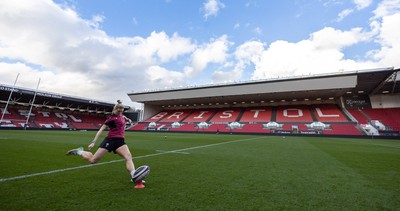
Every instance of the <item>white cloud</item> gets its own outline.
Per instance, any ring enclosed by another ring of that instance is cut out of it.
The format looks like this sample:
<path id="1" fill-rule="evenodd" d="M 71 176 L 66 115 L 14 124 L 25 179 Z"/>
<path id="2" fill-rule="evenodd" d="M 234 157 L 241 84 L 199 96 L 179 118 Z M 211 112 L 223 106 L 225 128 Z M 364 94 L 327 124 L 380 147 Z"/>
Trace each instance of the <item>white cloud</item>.
<path id="1" fill-rule="evenodd" d="M 354 28 L 348 31 L 337 30 L 333 28 L 329 27 L 325 27 L 325 28 L 319 31 L 312 33 L 309 40 L 313 42 L 316 50 L 323 49 L 335 49 L 339 50 L 345 47 L 350 46 L 359 42 L 367 40 L 371 38 L 371 34 L 362 30 L 362 28 Z"/>
<path id="2" fill-rule="evenodd" d="M 383 18 L 378 41 L 382 46 L 389 47 L 393 47 L 396 45 L 400 44 L 400 28 L 399 30 L 400 22 L 400 13 L 392 15 L 388 16 L 387 16 Z"/>
<path id="3" fill-rule="evenodd" d="M 241 63 L 247 64 L 252 63 L 250 62 L 255 63 L 259 62 L 261 56 L 263 51 L 264 51 L 264 45 L 262 42 L 258 41 L 247 41 L 236 48 L 235 54 L 235 58 Z"/>
<path id="4" fill-rule="evenodd" d="M 400 0 L 383 0 L 383 1 L 379 3 L 378 7 L 373 11 L 374 15 L 375 16 L 370 19 L 378 19 L 383 17 L 392 15 L 400 12 Z"/>
<path id="5" fill-rule="evenodd" d="M 18 62 L 12 64 L 8 63 L 0 62 L 0 77 L 3 81 L 7 81 L 11 82 L 8 84 L 13 84 L 15 80 L 18 73 L 20 73 L 18 80 L 16 85 L 20 84 L 24 84 L 24 85 L 33 89 L 36 87 L 37 82 L 39 79 L 38 75 L 39 71 L 35 70 L 28 66 L 22 63 Z"/>
<path id="6" fill-rule="evenodd" d="M 372 1 L 373 0 L 353 0 L 353 2 L 355 5 L 357 10 L 361 10 L 366 8 L 371 5 Z M 343 9 L 338 15 L 336 22 L 340 22 L 341 21 L 355 11 L 353 10 L 355 9 Z"/>
<path id="7" fill-rule="evenodd" d="M 54 92 L 111 101 L 121 99 L 126 102 L 131 102 L 125 94 L 133 90 L 140 91 L 146 88 L 174 87 L 196 80 L 206 80 L 211 79 L 216 82 L 238 80 L 242 79 L 245 71 L 252 71 L 252 79 L 315 73 L 332 72 L 341 69 L 349 70 L 379 67 L 400 66 L 400 30 L 400 0 L 385 0 L 378 4 L 370 21 L 370 29 L 356 27 L 346 30 L 340 30 L 329 27 L 310 33 L 310 38 L 295 42 L 278 40 L 268 44 L 252 40 L 241 43 L 235 48 L 233 43 L 228 39 L 228 35 L 223 35 L 204 43 L 198 43 L 189 37 L 182 37 L 177 33 L 153 32 L 145 37 L 111 37 L 100 27 L 107 17 L 95 15 L 89 20 L 82 19 L 72 7 L 60 6 L 49 0 L 37 0 L 33 1 L 15 0 L 13 1 L 0 1 L 0 83 L 12 84 L 17 73 L 21 73 L 18 85 L 32 88 L 36 86 L 38 78 L 42 78 L 41 89 Z M 369 43 L 375 42 L 378 46 L 356 60 L 347 58 L 343 50 L 364 42 Z M 220 1 L 212 0 L 206 3 L 210 4 L 208 16 L 216 15 L 224 5 Z M 368 6 L 371 1 L 354 1 L 360 9 Z M 250 24 L 236 24 L 234 28 L 241 27 L 251 32 Z M 200 74 L 208 70 L 206 79 L 198 79 Z M 329 4 L 338 4 L 339 1 L 330 0 Z M 345 18 L 350 12 L 343 12 L 342 17 Z M 184 68 L 175 68 L 175 64 L 180 65 Z"/>
<path id="8" fill-rule="evenodd" d="M 138 25 L 139 23 L 137 19 L 135 18 L 137 17 L 133 17 L 132 19 L 132 23 L 135 25 Z"/>
<path id="9" fill-rule="evenodd" d="M 371 18 L 370 29 L 354 28 L 344 31 L 328 27 L 315 32 L 311 34 L 309 39 L 303 40 L 295 43 L 279 40 L 271 43 L 265 51 L 264 49 L 260 60 L 253 62 L 255 66 L 255 70 L 252 75 L 252 79 L 274 78 L 284 76 L 303 75 L 333 72 L 344 69 L 345 70 L 366 69 L 382 67 L 400 67 L 400 28 L 400 0 L 383 0 L 374 11 L 374 17 Z M 366 53 L 364 57 L 359 58 L 358 60 L 348 59 L 344 53 L 344 49 L 349 48 L 362 42 L 370 43 L 374 42 L 378 43 L 380 47 Z M 358 9 L 364 8 L 370 5 L 371 1 L 357 1 Z M 343 17 L 346 13 L 347 12 L 343 12 Z"/>
<path id="10" fill-rule="evenodd" d="M 172 86 L 174 87 L 178 85 L 182 85 L 184 77 L 184 74 L 180 72 L 175 71 L 171 71 L 159 66 L 150 66 L 146 71 L 146 76 L 149 82 L 153 83 L 158 86 L 162 85 L 165 86 Z"/>
<path id="11" fill-rule="evenodd" d="M 92 18 L 91 22 L 90 20 L 90 25 L 94 28 L 99 28 L 102 22 L 104 21 L 105 17 L 101 15 L 94 15 Z"/>
<path id="12" fill-rule="evenodd" d="M 357 9 L 360 10 L 365 8 L 371 5 L 372 1 L 373 0 L 353 0 L 354 4 L 355 4 Z"/>
<path id="13" fill-rule="evenodd" d="M 400 23 L 400 0 L 385 0 L 380 2 L 378 6 L 374 11 L 374 15 L 371 19 L 371 24 L 374 24 L 377 29 L 375 30 L 379 31 L 379 35 L 377 36 L 376 41 L 381 47 L 378 49 L 372 50 L 366 54 L 381 66 L 389 66 L 400 67 L 400 31 L 399 27 Z"/>
<path id="14" fill-rule="evenodd" d="M 214 82 L 223 82 L 240 80 L 243 76 L 243 72 L 248 65 L 253 64 L 259 63 L 261 57 L 264 50 L 264 44 L 258 41 L 248 41 L 237 47 L 234 53 L 235 57 L 234 67 L 232 71 L 227 71 L 217 70 L 212 74 L 212 78 Z"/>
<path id="15" fill-rule="evenodd" d="M 195 76 L 205 69 L 209 63 L 216 63 L 223 64 L 226 60 L 228 56 L 228 49 L 231 44 L 228 40 L 226 34 L 217 39 L 213 40 L 209 43 L 205 45 L 201 46 L 193 52 L 192 57 L 192 67 L 186 67 L 185 71 L 185 75 L 189 77 Z"/>
<path id="16" fill-rule="evenodd" d="M 343 4 L 344 3 L 339 0 L 325 0 L 323 4 L 324 7 L 329 7 L 333 5 L 334 6 Z"/>
<path id="17" fill-rule="evenodd" d="M 106 18 L 95 14 L 91 20 L 82 19 L 71 7 L 62 7 L 48 0 L 27 1 L 18 0 L 14 1 L 0 1 L 0 57 L 0 62 L 7 65 L 11 72 L 5 68 L 0 69 L 1 74 L 0 83 L 11 84 L 15 76 L 14 72 L 21 72 L 21 78 L 27 77 L 19 81 L 19 86 L 33 87 L 31 80 L 36 81 L 36 78 L 42 77 L 41 88 L 49 91 L 101 99 L 120 99 L 127 98 L 126 93 L 132 90 L 141 90 L 152 85 L 154 80 L 146 75 L 147 71 L 155 70 L 154 66 L 173 61 L 184 55 L 189 55 L 196 47 L 189 38 L 184 38 L 175 33 L 170 37 L 164 32 L 153 32 L 147 37 L 111 37 L 101 30 L 101 23 Z M 156 84 L 162 86 L 171 83 L 168 79 Z M 171 78 L 181 79 L 173 73 Z M 163 73 L 161 66 L 157 73 Z"/>
<path id="18" fill-rule="evenodd" d="M 242 65 L 236 65 L 232 71 L 227 71 L 217 70 L 213 72 L 212 76 L 212 80 L 215 82 L 229 82 L 239 80 L 241 79 L 243 71 L 243 69 Z"/>
<path id="19" fill-rule="evenodd" d="M 225 5 L 218 0 L 207 0 L 204 4 L 204 8 L 203 8 L 205 13 L 204 16 L 205 19 L 207 20 L 209 16 L 216 16 L 218 13 L 220 9 L 225 8 Z"/>
<path id="20" fill-rule="evenodd" d="M 96 84 L 103 83 L 85 74 L 74 72 L 57 73 L 47 70 L 39 71 L 19 62 L 13 64 L 1 62 L 0 65 L 0 78 L 6 81 L 12 81 L 12 85 L 18 73 L 20 74 L 17 81 L 16 86 L 20 86 L 32 89 L 36 89 L 39 79 L 42 81 L 39 86 L 39 90 L 46 90 L 52 92 L 76 96 L 92 98 L 92 96 L 88 93 L 98 92 L 110 94 L 114 94 L 114 98 L 106 98 L 98 96 L 96 99 L 109 100 L 114 100 L 128 98 L 122 92 L 118 93 L 108 92 Z"/>
<path id="21" fill-rule="evenodd" d="M 260 27 L 256 27 L 254 30 L 254 32 L 258 35 L 262 35 L 262 29 Z"/>
<path id="22" fill-rule="evenodd" d="M 383 17 L 379 35 L 377 41 L 381 46 L 381 48 L 371 52 L 370 56 L 374 59 L 378 61 L 380 65 L 385 66 L 391 66 L 400 67 L 400 31 L 398 27 L 400 24 L 400 13 L 392 15 Z"/>
<path id="23" fill-rule="evenodd" d="M 334 72 L 341 69 L 350 70 L 376 67 L 378 65 L 371 62 L 359 62 L 345 58 L 342 52 L 343 48 L 351 46 L 360 42 L 368 40 L 372 35 L 368 32 L 363 32 L 360 28 L 356 28 L 346 31 L 336 30 L 332 28 L 324 28 L 322 30 L 312 33 L 309 39 L 295 43 L 291 43 L 286 41 L 276 41 L 270 44 L 269 48 L 263 52 L 260 61 L 255 63 L 256 69 L 252 76 L 253 79 L 272 78 L 285 76 L 302 75 L 313 73 L 321 73 Z"/>
<path id="24" fill-rule="evenodd" d="M 179 56 L 185 54 L 190 53 L 196 47 L 191 43 L 190 39 L 181 37 L 175 32 L 171 38 L 164 32 L 156 33 L 158 32 L 152 32 L 148 38 L 144 39 L 138 38 L 141 41 L 134 46 L 134 50 L 136 50 L 135 54 L 145 55 L 146 58 L 155 58 L 152 56 L 156 56 L 162 62 L 168 62 L 175 59 Z M 135 41 L 133 40 L 132 44 L 134 44 Z"/>
<path id="25" fill-rule="evenodd" d="M 338 22 L 342 21 L 343 19 L 355 11 L 352 9 L 344 9 L 346 10 L 342 10 L 338 15 L 338 18 L 335 20 Z"/>

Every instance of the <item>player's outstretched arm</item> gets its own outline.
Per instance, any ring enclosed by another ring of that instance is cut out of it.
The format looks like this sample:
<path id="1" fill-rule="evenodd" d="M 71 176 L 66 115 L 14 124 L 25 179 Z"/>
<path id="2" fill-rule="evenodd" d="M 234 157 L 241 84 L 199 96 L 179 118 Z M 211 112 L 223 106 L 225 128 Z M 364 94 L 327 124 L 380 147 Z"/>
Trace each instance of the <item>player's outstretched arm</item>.
<path id="1" fill-rule="evenodd" d="M 88 150 L 90 150 L 94 147 L 96 142 L 102 133 L 106 128 L 107 126 L 104 124 L 103 124 L 96 134 L 94 139 L 92 141 L 88 146 Z"/>
<path id="2" fill-rule="evenodd" d="M 134 122 L 133 121 L 127 117 L 125 116 L 123 116 L 125 120 L 129 122 L 130 123 Z"/>

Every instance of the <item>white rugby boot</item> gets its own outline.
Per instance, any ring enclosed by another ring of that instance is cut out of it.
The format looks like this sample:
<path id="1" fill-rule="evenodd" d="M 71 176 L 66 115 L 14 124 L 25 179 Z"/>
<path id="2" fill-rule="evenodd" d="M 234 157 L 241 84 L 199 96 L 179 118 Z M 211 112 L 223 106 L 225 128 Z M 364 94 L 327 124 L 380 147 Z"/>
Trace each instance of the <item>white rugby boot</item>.
<path id="1" fill-rule="evenodd" d="M 78 147 L 80 148 L 69 150 L 66 154 L 67 156 L 72 155 L 78 155 L 79 150 L 80 151 L 83 151 L 83 147 Z"/>

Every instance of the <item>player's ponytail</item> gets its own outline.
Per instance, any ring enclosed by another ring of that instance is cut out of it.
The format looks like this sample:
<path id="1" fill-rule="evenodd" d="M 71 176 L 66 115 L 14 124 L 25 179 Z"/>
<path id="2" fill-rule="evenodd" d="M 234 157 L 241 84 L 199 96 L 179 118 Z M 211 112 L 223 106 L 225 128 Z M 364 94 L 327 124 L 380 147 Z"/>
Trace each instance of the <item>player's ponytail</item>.
<path id="1" fill-rule="evenodd" d="M 114 110 L 119 109 L 124 109 L 125 106 L 123 105 L 121 100 L 117 100 L 117 104 L 114 106 Z"/>

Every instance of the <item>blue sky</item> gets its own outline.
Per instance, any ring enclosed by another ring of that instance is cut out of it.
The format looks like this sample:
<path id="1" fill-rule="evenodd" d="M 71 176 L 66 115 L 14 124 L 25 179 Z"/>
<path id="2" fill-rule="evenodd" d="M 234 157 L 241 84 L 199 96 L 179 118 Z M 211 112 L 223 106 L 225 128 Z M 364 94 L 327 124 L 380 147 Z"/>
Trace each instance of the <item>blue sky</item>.
<path id="1" fill-rule="evenodd" d="M 277 1 L 255 0 L 199 0 L 195 1 L 183 0 L 54 0 L 38 0 L 32 1 L 17 0 L 0 2 L 0 83 L 12 85 L 17 73 L 21 73 L 17 86 L 36 88 L 37 79 L 41 77 L 41 90 L 111 101 L 122 99 L 125 103 L 129 103 L 127 92 L 154 89 L 176 88 L 182 86 L 233 82 L 336 72 L 340 70 L 349 71 L 385 67 L 400 67 L 400 0 L 290 0 Z"/>

